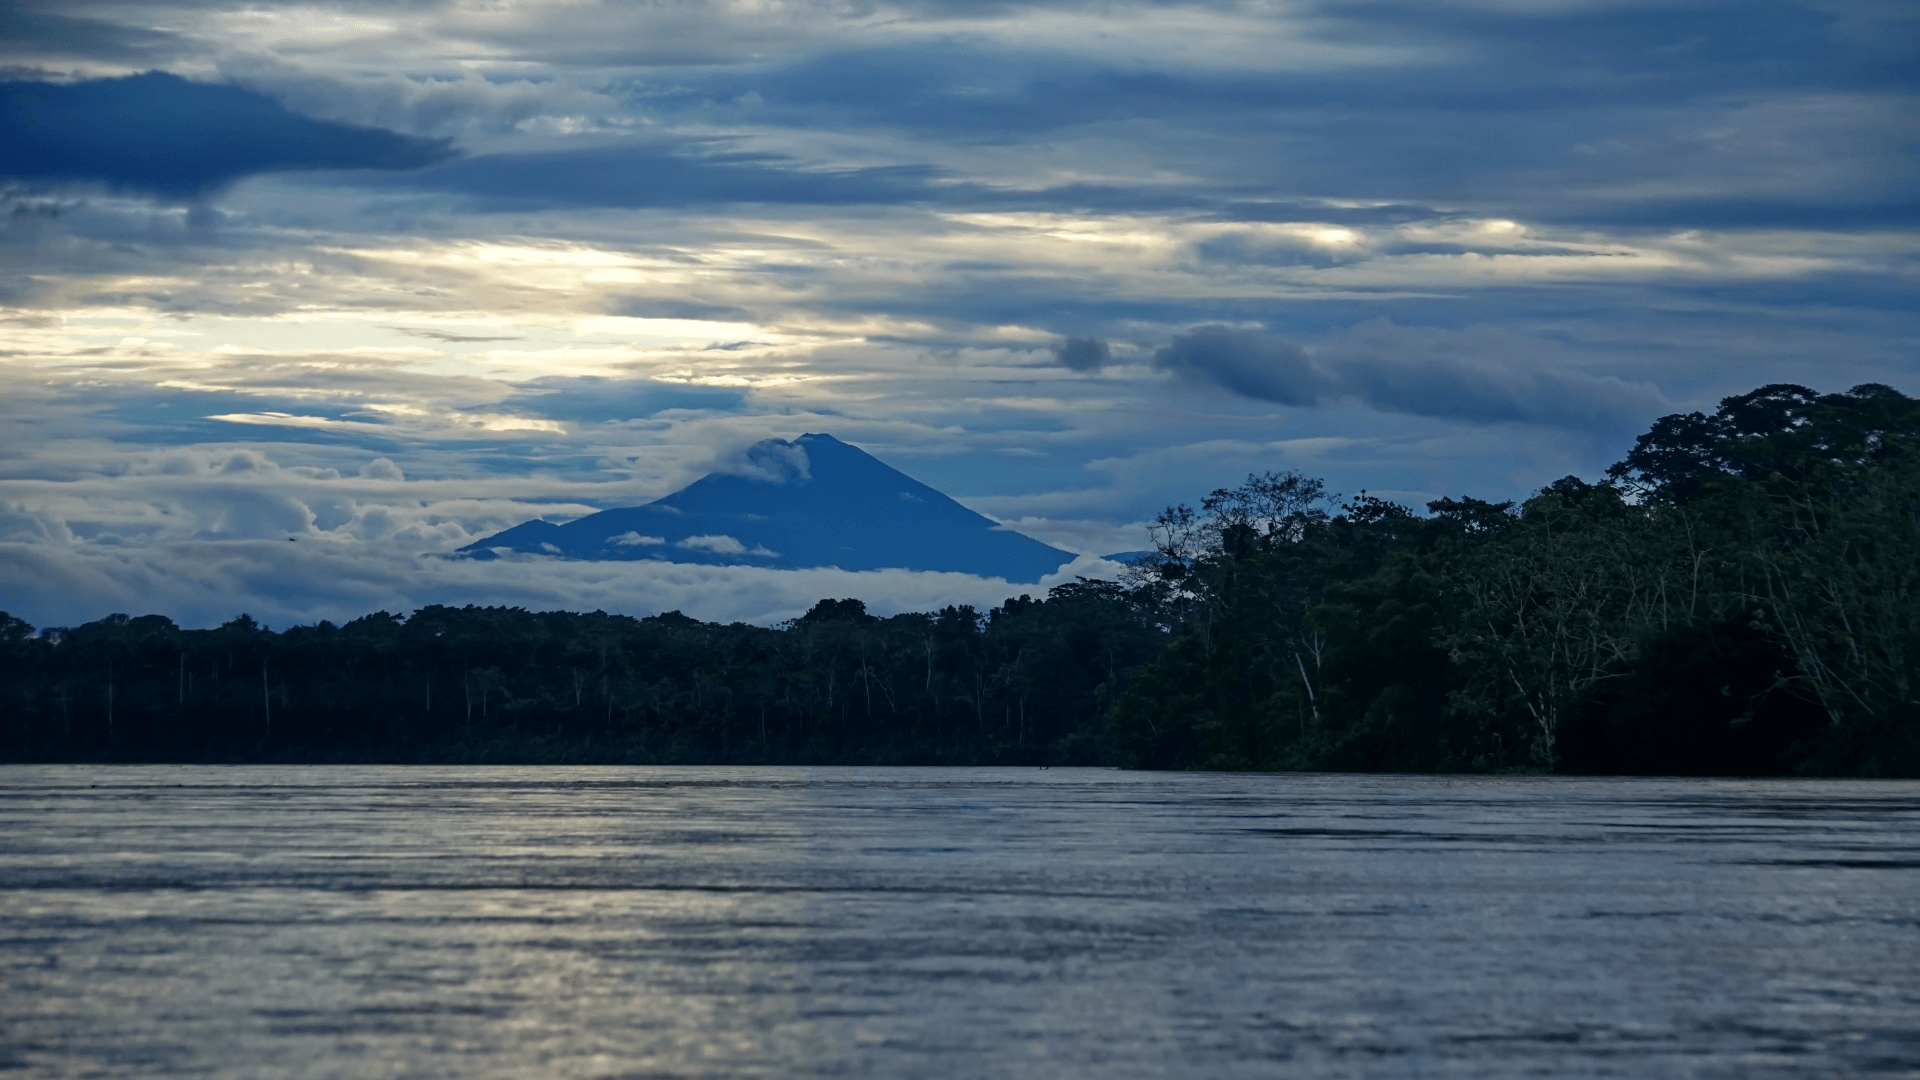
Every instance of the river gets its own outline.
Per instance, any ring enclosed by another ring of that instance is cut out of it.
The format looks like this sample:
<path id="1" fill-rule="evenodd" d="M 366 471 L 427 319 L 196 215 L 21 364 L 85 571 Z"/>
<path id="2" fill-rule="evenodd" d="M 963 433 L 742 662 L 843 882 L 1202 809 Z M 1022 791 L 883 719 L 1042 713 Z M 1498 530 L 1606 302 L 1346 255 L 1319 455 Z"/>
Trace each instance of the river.
<path id="1" fill-rule="evenodd" d="M 21 766 L 0 768 L 0 1071 L 15 1077 L 620 1077 L 1689 1077 L 1920 1076 L 1920 782 L 1156 774 L 1054 769 Z"/>

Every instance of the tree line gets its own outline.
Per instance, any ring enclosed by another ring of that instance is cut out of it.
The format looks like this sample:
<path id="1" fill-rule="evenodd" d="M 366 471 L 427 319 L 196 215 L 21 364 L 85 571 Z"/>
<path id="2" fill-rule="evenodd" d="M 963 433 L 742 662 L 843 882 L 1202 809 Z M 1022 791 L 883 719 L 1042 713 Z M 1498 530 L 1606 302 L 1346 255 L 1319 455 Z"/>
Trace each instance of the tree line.
<path id="1" fill-rule="evenodd" d="M 1095 763 L 1106 758 L 1102 719 L 1112 687 L 1159 651 L 1169 628 L 1155 625 L 1151 591 L 1087 580 L 1055 588 L 1043 600 L 1021 595 L 983 613 L 968 605 L 877 619 L 859 599 L 823 600 L 802 617 L 777 627 L 706 623 L 672 612 L 650 617 L 473 607 L 428 606 L 403 619 L 387 613 L 272 632 L 245 615 L 213 630 L 183 630 L 164 617 L 115 615 L 83 626 L 37 632 L 19 619 L 0 615 L 0 664 L 4 664 L 5 757 L 12 760 L 775 763 L 818 764 Z"/>
<path id="2" fill-rule="evenodd" d="M 432 761 L 988 764 L 1113 764 L 1141 768 L 1716 774 L 1920 775 L 1920 402 L 1878 384 L 1831 395 L 1775 384 L 1724 400 L 1717 411 L 1662 417 L 1599 482 L 1566 477 L 1520 503 L 1441 498 L 1421 513 L 1365 493 L 1342 499 L 1298 472 L 1268 472 L 1157 517 L 1153 551 L 1117 582 L 1080 580 L 980 612 L 966 605 L 876 619 L 858 599 L 823 600 L 801 618 L 773 627 L 698 622 L 675 612 L 649 617 L 442 606 L 271 632 L 244 616 L 213 630 L 183 630 L 157 614 L 42 630 L 0 613 L 0 755 L 9 760 Z"/>
<path id="3" fill-rule="evenodd" d="M 1141 767 L 1482 772 L 1532 770 L 1592 773 L 1920 775 L 1920 401 L 1875 384 L 1825 396 L 1795 385 L 1773 385 L 1723 400 L 1717 412 L 1664 416 L 1598 484 L 1568 476 L 1520 504 L 1463 498 L 1430 502 L 1427 517 L 1365 494 L 1335 503 L 1317 479 L 1273 472 L 1164 513 L 1155 521 L 1157 577 L 1178 583 L 1194 608 L 1165 649 L 1131 679 L 1108 720 L 1118 762 Z"/>

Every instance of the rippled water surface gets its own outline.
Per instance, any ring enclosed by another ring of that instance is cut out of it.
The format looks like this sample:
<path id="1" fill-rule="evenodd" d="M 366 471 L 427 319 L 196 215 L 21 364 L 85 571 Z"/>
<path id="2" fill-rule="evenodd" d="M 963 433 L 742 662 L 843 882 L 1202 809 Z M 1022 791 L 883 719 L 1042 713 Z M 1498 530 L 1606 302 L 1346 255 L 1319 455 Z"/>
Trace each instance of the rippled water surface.
<path id="1" fill-rule="evenodd" d="M 0 769 L 0 1070 L 21 1077 L 717 1077 L 1920 1076 L 1920 783 L 1164 775 L 1072 770 L 864 769 L 15 767 Z"/>

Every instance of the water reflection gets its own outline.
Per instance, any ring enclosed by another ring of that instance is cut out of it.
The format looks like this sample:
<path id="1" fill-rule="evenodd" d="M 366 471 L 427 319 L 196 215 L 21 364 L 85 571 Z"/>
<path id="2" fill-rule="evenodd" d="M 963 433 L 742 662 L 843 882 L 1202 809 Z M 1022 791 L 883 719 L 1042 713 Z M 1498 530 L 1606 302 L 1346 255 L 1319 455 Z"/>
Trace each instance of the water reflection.
<path id="1" fill-rule="evenodd" d="M 221 768 L 0 768 L 0 902 L 6 994 L 0 1062 L 22 1076 L 1044 1076 L 1789 1075 L 1920 1072 L 1920 783 L 1152 775 L 1070 770 Z"/>

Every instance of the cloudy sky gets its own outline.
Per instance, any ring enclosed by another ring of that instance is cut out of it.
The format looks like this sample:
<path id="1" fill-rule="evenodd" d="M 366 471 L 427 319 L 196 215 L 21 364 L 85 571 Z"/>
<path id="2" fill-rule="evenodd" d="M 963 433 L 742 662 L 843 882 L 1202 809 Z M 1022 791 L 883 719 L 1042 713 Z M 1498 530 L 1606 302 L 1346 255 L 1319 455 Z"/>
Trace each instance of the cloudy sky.
<path id="1" fill-rule="evenodd" d="M 275 626 L 435 602 L 503 603 L 772 621 L 824 595 L 860 595 L 884 611 L 1007 596 L 1004 583 L 947 575 L 445 560 L 460 544 L 532 517 L 564 518 L 662 496 L 767 438 L 827 431 L 1039 539 L 1090 555 L 1142 546 L 1141 520 L 1257 470 L 1291 468 L 1416 505 L 1444 494 L 1515 497 L 1569 472 L 1594 477 L 1655 417 L 1775 381 L 1833 390 L 1872 380 L 1920 394 L 1920 9 L 1906 0 L 1648 2 L 1565 0 L 1055 0 L 387 0 L 383 2 L 5 0 L 0 28 L 0 607 L 42 625 L 154 610 L 202 626 L 248 611 Z"/>

